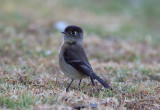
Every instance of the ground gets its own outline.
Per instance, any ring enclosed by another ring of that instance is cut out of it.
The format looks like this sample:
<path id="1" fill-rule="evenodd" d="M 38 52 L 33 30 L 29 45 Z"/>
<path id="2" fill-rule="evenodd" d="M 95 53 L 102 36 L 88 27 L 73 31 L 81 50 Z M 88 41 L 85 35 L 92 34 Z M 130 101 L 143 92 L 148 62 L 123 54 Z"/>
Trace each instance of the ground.
<path id="1" fill-rule="evenodd" d="M 75 2 L 71 0 L 54 1 L 50 0 L 42 1 L 44 0 L 28 0 L 23 2 L 19 0 L 11 1 L 2 0 L 0 6 L 1 11 L 0 14 L 0 109 L 33 109 L 37 110 L 50 109 L 65 109 L 82 108 L 89 109 L 93 108 L 102 109 L 118 109 L 122 110 L 127 109 L 153 109 L 158 110 L 160 106 L 160 60 L 159 29 L 158 17 L 156 11 L 153 7 L 148 8 L 149 1 L 144 3 L 140 9 L 137 4 L 130 2 L 137 6 L 123 6 L 123 3 L 117 1 L 113 2 L 109 0 L 105 6 L 106 1 L 103 0 L 97 3 L 96 1 L 92 2 L 89 0 L 84 1 L 78 0 Z M 82 84 L 80 89 L 78 89 L 78 80 L 74 82 L 68 92 L 64 91 L 71 80 L 62 74 L 60 71 L 58 65 L 58 56 L 60 47 L 62 42 L 61 33 L 53 27 L 57 21 L 64 21 L 70 24 L 74 24 L 82 27 L 84 31 L 84 47 L 90 62 L 95 72 L 113 88 L 113 91 L 105 89 L 95 80 L 95 87 L 93 87 L 89 79 L 82 80 Z M 153 2 L 154 6 L 157 7 L 156 2 Z M 148 17 L 148 13 L 152 15 L 152 17 Z M 121 0 L 125 3 L 125 0 Z"/>

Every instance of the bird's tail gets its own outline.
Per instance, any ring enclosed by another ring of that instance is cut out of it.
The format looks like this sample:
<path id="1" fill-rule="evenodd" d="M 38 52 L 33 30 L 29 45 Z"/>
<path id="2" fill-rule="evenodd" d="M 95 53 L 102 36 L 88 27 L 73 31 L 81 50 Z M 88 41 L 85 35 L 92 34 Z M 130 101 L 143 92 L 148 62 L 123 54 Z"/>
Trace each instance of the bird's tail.
<path id="1" fill-rule="evenodd" d="M 108 82 L 106 82 L 100 78 L 100 77 L 95 74 L 93 74 L 92 78 L 96 79 L 96 80 L 102 84 L 105 88 L 108 88 L 112 90 L 112 88 L 106 83 Z"/>

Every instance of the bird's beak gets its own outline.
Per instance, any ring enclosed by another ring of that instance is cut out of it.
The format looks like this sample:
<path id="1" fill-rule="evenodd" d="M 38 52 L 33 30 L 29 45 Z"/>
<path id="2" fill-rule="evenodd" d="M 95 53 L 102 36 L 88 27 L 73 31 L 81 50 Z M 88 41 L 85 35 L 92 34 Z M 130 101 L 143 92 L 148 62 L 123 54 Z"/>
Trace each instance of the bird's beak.
<path id="1" fill-rule="evenodd" d="M 62 32 L 60 33 L 67 34 L 67 32 L 66 32 Z"/>

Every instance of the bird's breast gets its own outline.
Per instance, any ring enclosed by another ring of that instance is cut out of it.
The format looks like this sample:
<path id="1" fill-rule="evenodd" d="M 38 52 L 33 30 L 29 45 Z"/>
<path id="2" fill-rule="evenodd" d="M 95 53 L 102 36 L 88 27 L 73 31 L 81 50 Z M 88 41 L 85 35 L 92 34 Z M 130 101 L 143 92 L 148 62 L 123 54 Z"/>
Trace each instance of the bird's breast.
<path id="1" fill-rule="evenodd" d="M 59 56 L 59 67 L 64 74 L 73 79 L 81 79 L 87 77 L 87 76 L 83 74 L 76 70 L 76 69 L 66 62 L 63 55 L 66 48 L 67 47 L 63 47 L 63 45 L 62 45 Z"/>

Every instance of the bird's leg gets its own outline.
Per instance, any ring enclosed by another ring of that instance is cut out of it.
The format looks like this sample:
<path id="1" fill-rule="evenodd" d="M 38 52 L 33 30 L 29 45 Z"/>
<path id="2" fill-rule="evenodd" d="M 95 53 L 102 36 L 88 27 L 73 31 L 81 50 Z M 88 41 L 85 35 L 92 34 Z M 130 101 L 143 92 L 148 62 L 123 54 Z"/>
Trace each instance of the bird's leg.
<path id="1" fill-rule="evenodd" d="M 70 83 L 66 89 L 66 93 L 74 80 L 73 78 Z"/>
<path id="2" fill-rule="evenodd" d="M 93 78 L 90 78 L 91 80 L 92 85 L 95 86 Z"/>
<path id="3" fill-rule="evenodd" d="M 81 80 L 83 79 L 80 79 L 78 87 L 80 89 Z"/>

